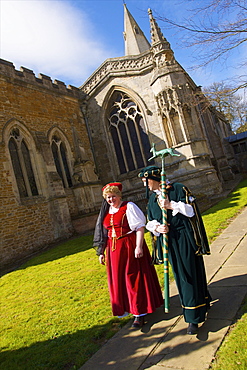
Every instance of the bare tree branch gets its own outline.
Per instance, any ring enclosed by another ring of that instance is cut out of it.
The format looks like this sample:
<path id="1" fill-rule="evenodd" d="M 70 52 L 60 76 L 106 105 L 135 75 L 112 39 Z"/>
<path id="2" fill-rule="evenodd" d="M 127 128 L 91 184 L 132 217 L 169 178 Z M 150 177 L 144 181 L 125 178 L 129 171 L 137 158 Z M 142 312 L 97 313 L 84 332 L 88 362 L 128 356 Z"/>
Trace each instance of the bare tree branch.
<path id="1" fill-rule="evenodd" d="M 236 89 L 233 89 L 231 85 L 227 85 L 223 82 L 217 82 L 203 89 L 203 93 L 208 99 L 211 104 L 220 112 L 224 114 L 230 124 L 233 131 L 238 132 L 242 131 L 242 129 L 246 127 L 247 119 L 247 106 L 245 98 L 239 95 L 236 95 Z"/>
<path id="2" fill-rule="evenodd" d="M 180 35 L 180 43 L 182 47 L 190 48 L 191 47 L 196 48 L 196 52 L 194 53 L 195 59 L 198 63 L 192 69 L 206 66 L 214 62 L 223 60 L 227 61 L 227 58 L 232 55 L 235 50 L 241 50 L 247 41 L 247 0 L 204 0 L 202 6 L 195 6 L 195 0 L 188 1 L 192 7 L 190 10 L 190 17 L 181 22 L 159 15 L 156 18 L 164 23 L 167 27 L 182 31 Z M 236 62 L 236 67 L 240 68 L 247 64 L 244 53 L 240 56 Z M 246 87 L 247 75 L 243 75 L 240 83 L 235 87 L 235 91 Z M 181 5 L 185 3 L 182 1 Z"/>

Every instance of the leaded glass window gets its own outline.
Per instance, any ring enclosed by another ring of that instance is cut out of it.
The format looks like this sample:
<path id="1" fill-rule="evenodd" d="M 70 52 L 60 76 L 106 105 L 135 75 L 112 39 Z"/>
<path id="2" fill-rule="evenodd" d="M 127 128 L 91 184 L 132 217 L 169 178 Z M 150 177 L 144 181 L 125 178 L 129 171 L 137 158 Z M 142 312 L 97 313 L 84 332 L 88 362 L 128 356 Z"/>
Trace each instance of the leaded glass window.
<path id="1" fill-rule="evenodd" d="M 30 155 L 28 147 L 19 129 L 15 127 L 11 132 L 9 141 L 8 146 L 12 163 L 13 168 L 19 193 L 21 198 L 27 197 L 34 196 L 38 195 L 38 191 L 34 174 Z"/>
<path id="2" fill-rule="evenodd" d="M 108 121 L 109 119 L 109 128 L 113 142 L 117 158 L 120 171 L 121 174 L 140 168 L 147 166 L 147 160 L 150 156 L 150 145 L 148 136 L 145 130 L 143 117 L 138 106 L 127 94 L 120 92 L 115 92 L 109 111 Z"/>
<path id="3" fill-rule="evenodd" d="M 64 188 L 72 187 L 72 180 L 68 164 L 67 154 L 66 147 L 65 145 L 57 135 L 52 136 L 52 142 L 51 147 L 55 164 L 58 173 L 62 180 Z"/>

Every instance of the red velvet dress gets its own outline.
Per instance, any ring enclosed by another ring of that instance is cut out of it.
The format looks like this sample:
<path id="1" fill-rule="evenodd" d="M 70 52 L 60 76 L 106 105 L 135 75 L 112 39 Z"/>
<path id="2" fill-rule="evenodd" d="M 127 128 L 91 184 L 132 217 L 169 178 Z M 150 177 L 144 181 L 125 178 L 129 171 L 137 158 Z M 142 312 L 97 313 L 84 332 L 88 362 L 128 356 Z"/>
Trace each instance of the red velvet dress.
<path id="1" fill-rule="evenodd" d="M 108 231 L 108 238 L 106 250 L 106 259 L 108 278 L 108 284 L 113 315 L 116 316 L 121 316 L 126 312 L 130 313 L 134 315 L 139 315 L 153 312 L 164 303 L 161 290 L 155 269 L 151 262 L 151 257 L 147 246 L 145 240 L 143 246 L 143 257 L 139 258 L 135 258 L 134 252 L 136 247 L 136 232 L 131 230 L 129 226 L 126 214 L 127 206 L 127 202 L 123 202 L 116 214 L 107 214 L 104 219 L 103 224 Z"/>

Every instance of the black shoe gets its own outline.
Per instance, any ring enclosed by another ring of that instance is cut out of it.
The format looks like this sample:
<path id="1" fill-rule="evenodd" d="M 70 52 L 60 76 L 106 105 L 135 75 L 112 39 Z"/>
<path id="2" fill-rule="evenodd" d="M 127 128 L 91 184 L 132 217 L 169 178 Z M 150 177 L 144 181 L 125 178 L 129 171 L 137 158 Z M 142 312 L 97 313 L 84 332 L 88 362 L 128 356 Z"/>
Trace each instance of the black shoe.
<path id="1" fill-rule="evenodd" d="M 132 327 L 137 329 L 141 328 L 144 324 L 144 316 L 139 316 L 141 317 L 135 317 L 134 321 L 133 322 Z"/>
<path id="2" fill-rule="evenodd" d="M 196 324 L 190 323 L 187 329 L 187 334 L 192 335 L 194 335 L 198 333 L 198 324 Z"/>

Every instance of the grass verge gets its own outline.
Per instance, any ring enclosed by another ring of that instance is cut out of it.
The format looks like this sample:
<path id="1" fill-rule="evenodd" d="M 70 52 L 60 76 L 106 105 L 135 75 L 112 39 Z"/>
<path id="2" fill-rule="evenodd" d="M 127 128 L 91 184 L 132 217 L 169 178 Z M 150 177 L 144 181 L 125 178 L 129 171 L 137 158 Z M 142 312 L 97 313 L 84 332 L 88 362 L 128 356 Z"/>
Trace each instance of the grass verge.
<path id="1" fill-rule="evenodd" d="M 238 320 L 231 326 L 230 330 L 218 352 L 215 359 L 212 364 L 210 369 L 215 370 L 247 370 L 247 345 L 246 341 L 247 335 L 247 297 L 246 297 L 240 310 Z"/>

